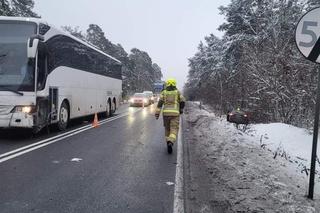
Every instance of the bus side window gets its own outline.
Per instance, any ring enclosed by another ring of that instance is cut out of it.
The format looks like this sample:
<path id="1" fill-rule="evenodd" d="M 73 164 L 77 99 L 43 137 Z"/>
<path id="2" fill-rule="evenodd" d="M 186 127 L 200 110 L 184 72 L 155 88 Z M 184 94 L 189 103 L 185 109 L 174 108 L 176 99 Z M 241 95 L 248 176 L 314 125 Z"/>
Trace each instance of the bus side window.
<path id="1" fill-rule="evenodd" d="M 47 58 L 45 48 L 40 46 L 39 50 L 38 51 L 38 58 L 37 75 L 38 73 L 37 82 L 37 86 L 38 90 L 43 90 L 45 86 L 46 79 L 47 73 Z"/>

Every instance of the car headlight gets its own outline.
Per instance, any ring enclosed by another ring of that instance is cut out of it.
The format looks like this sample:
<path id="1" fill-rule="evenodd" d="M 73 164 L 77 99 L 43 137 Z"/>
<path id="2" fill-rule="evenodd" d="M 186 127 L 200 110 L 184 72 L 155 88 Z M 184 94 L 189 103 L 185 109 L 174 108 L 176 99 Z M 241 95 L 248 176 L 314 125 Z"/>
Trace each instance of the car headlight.
<path id="1" fill-rule="evenodd" d="M 128 102 L 133 103 L 134 101 L 134 99 L 132 98 L 128 100 L 130 101 Z"/>
<path id="2" fill-rule="evenodd" d="M 14 112 L 18 112 L 27 113 L 27 114 L 35 112 L 35 106 L 16 106 L 14 110 Z"/>
<path id="3" fill-rule="evenodd" d="M 148 100 L 146 99 L 142 100 L 145 102 L 143 103 L 148 103 Z"/>

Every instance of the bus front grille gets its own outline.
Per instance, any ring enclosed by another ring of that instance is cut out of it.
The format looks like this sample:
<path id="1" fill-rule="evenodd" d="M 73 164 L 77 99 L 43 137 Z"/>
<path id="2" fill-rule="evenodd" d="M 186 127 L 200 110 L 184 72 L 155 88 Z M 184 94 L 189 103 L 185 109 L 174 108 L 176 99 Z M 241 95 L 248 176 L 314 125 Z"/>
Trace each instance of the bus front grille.
<path id="1" fill-rule="evenodd" d="M 13 107 L 14 106 L 8 106 L 0 105 L 0 115 L 6 115 L 10 113 L 12 111 Z"/>

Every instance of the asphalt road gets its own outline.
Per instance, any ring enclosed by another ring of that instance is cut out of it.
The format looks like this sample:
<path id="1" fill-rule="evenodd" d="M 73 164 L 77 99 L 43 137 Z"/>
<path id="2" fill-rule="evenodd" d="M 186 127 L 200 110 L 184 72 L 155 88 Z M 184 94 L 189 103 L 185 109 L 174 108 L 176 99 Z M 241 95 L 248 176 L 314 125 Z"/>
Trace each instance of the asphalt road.
<path id="1" fill-rule="evenodd" d="M 54 131 L 50 134 L 42 133 L 33 139 L 25 132 L 20 133 L 16 130 L 12 131 L 0 131 L 0 213 L 6 213 L 39 212 L 43 213 L 48 212 L 60 213 L 67 212 L 101 212 L 105 213 L 120 212 L 131 212 L 135 213 L 144 212 L 161 213 L 173 211 L 174 187 L 165 182 L 175 182 L 176 160 L 176 146 L 172 155 L 167 154 L 164 139 L 164 131 L 161 120 L 157 121 L 153 117 L 154 110 L 152 106 L 143 109 L 123 107 L 113 119 L 107 121 L 98 128 L 86 128 L 87 123 L 78 121 L 74 123 L 69 130 L 74 130 L 74 136 L 64 132 L 65 137 L 60 137 L 61 133 Z M 34 143 L 57 136 L 57 141 L 51 140 L 52 143 L 32 150 Z M 29 149 L 22 150 L 5 156 L 2 154 L 29 145 Z M 83 131 L 78 134 L 75 130 L 82 127 Z"/>

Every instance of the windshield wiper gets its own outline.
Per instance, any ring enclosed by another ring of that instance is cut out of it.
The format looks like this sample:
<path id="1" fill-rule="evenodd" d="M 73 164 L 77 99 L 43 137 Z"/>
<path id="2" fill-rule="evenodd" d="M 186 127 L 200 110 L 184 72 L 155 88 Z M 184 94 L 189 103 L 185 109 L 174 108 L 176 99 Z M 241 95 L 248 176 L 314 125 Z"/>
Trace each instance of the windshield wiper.
<path id="1" fill-rule="evenodd" d="M 12 89 L 8 87 L 2 86 L 0 86 L 0 88 L 5 89 L 2 91 L 9 91 L 17 94 L 23 96 L 24 94 L 16 90 Z"/>

